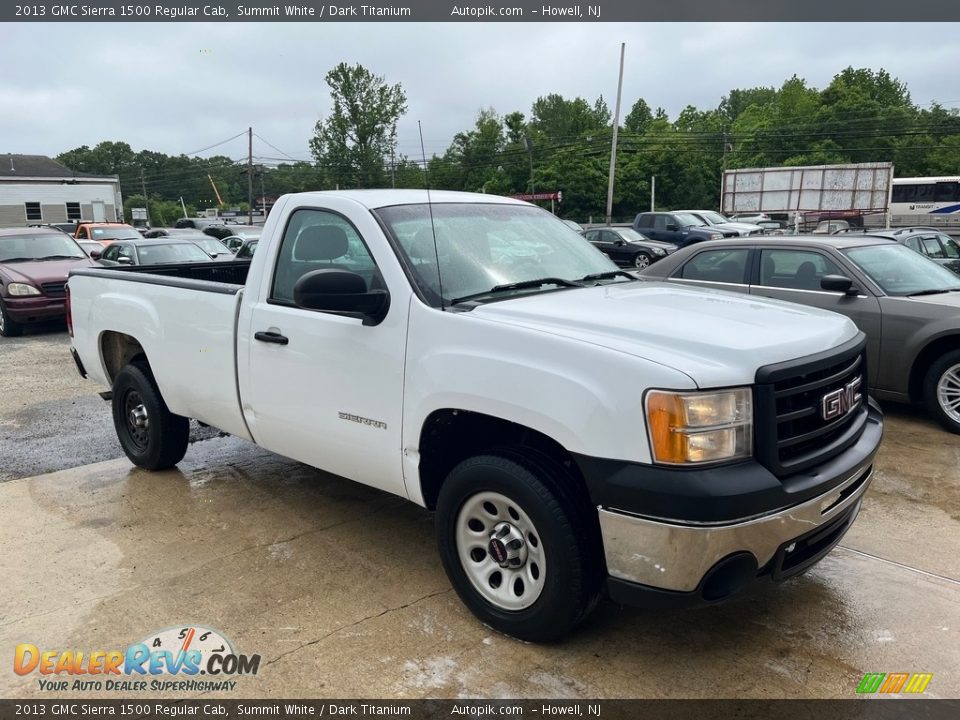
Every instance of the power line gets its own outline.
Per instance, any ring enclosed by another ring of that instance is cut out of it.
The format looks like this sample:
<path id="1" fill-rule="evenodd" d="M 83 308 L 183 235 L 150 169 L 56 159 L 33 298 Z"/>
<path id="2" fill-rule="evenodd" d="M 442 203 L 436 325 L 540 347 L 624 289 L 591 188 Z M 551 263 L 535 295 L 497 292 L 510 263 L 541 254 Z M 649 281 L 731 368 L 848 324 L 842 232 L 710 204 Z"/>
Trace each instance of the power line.
<path id="1" fill-rule="evenodd" d="M 246 131 L 242 131 L 236 135 L 223 141 L 214 144 L 200 149 L 192 152 L 184 153 L 186 155 L 195 155 L 205 151 L 225 144 L 242 136 L 246 134 Z"/>

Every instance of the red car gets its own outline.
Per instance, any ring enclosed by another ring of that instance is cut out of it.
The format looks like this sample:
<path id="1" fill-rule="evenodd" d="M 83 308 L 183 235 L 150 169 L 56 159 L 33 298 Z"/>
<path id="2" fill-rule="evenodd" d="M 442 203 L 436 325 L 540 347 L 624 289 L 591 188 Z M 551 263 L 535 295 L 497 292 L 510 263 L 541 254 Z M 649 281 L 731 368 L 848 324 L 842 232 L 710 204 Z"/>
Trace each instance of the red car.
<path id="1" fill-rule="evenodd" d="M 25 324 L 65 317 L 65 287 L 69 270 L 81 267 L 96 267 L 96 265 L 72 238 L 59 231 L 45 228 L 0 228 L 0 335 L 7 337 L 20 336 Z"/>

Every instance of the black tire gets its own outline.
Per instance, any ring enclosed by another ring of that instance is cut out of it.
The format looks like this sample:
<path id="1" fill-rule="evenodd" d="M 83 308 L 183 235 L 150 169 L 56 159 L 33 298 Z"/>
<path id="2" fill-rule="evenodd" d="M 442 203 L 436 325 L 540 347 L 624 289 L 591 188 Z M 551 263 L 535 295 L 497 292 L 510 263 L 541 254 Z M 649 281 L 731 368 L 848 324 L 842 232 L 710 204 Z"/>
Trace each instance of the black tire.
<path id="1" fill-rule="evenodd" d="M 119 441 L 126 455 L 135 465 L 150 470 L 160 470 L 175 466 L 185 455 L 189 438 L 189 419 L 170 412 L 160 394 L 148 365 L 144 363 L 135 363 L 125 366 L 116 376 L 113 383 L 112 409 L 115 427 Z"/>
<path id="2" fill-rule="evenodd" d="M 436 527 L 439 552 L 449 580 L 465 605 L 484 623 L 498 631 L 526 641 L 541 642 L 559 639 L 574 629 L 597 604 L 605 569 L 595 510 L 584 499 L 561 466 L 545 458 L 508 452 L 472 457 L 458 464 L 450 473 L 441 488 L 437 504 Z M 507 567 L 496 562 L 494 553 L 523 551 L 525 564 Z M 495 550 L 491 536 L 504 525 L 511 525 L 513 535 L 503 537 L 505 544 Z M 506 498 L 506 503 L 496 500 L 496 517 L 486 509 L 488 498 Z M 523 547 L 516 546 L 517 537 L 524 537 Z M 468 536 L 461 548 L 457 538 Z"/>
<path id="3" fill-rule="evenodd" d="M 9 337 L 18 337 L 22 335 L 23 331 L 23 325 L 15 321 L 10 317 L 5 304 L 0 298 L 0 336 Z"/>
<path id="4" fill-rule="evenodd" d="M 651 256 L 648 253 L 640 251 L 632 258 L 632 267 L 637 270 L 642 270 L 650 266 L 652 262 Z"/>
<path id="5" fill-rule="evenodd" d="M 960 434 L 960 405 L 949 405 L 960 402 L 960 349 L 946 353 L 931 365 L 926 374 L 923 387 L 923 397 L 929 412 L 942 426 L 951 432 Z"/>

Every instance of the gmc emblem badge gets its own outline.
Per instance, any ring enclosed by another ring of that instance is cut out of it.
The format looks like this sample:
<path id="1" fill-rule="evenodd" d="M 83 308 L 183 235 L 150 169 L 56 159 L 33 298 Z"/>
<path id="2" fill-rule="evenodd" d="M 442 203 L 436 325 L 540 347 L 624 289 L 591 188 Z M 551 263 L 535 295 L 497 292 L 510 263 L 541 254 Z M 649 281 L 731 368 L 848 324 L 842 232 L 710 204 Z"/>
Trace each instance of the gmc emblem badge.
<path id="1" fill-rule="evenodd" d="M 862 381 L 862 376 L 858 376 L 840 388 L 824 395 L 821 400 L 821 415 L 824 421 L 829 421 L 844 416 L 859 405 L 861 398 L 859 391 Z"/>

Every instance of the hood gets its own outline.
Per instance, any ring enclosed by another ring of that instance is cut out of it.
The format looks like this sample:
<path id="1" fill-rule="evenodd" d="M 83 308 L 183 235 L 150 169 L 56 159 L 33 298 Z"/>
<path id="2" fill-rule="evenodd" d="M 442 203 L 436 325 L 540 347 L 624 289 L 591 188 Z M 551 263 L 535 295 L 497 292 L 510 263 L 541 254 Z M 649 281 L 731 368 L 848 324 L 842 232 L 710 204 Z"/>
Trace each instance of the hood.
<path id="1" fill-rule="evenodd" d="M 713 226 L 719 228 L 724 229 L 733 230 L 743 235 L 760 232 L 764 229 L 760 226 L 747 223 L 735 222 L 728 222 L 724 223 L 719 223 Z"/>
<path id="2" fill-rule="evenodd" d="M 759 367 L 823 352 L 857 336 L 857 328 L 848 318 L 824 310 L 740 294 L 649 281 L 617 284 L 553 292 L 481 305 L 471 312 L 486 320 L 509 323 L 634 355 L 688 374 L 701 388 L 751 384 Z"/>
<path id="3" fill-rule="evenodd" d="M 34 261 L 10 263 L 0 263 L 0 274 L 4 275 L 8 282 L 19 282 L 37 286 L 47 283 L 61 283 L 66 281 L 69 271 L 81 267 L 97 267 L 96 263 L 86 257 L 69 260 Z"/>
<path id="4" fill-rule="evenodd" d="M 648 239 L 643 240 L 632 240 L 628 241 L 628 244 L 633 244 L 642 245 L 650 247 L 658 247 L 670 252 L 677 250 L 678 246 L 672 243 Z"/>

